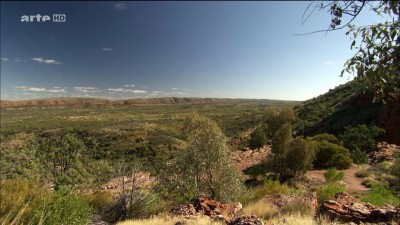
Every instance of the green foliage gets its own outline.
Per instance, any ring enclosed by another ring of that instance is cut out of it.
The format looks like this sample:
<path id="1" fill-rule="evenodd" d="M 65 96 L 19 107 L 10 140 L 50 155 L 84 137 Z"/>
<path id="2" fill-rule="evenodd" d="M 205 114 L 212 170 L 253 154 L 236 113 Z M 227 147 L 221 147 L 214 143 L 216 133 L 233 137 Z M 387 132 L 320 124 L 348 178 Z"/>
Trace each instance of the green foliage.
<path id="1" fill-rule="evenodd" d="M 164 175 L 161 175 L 161 184 L 166 187 L 168 193 L 177 193 L 176 197 L 187 201 L 199 195 L 206 195 L 212 198 L 227 202 L 237 199 L 244 193 L 244 185 L 240 178 L 241 174 L 230 159 L 230 150 L 227 144 L 226 138 L 217 124 L 208 118 L 193 114 L 187 118 L 186 124 L 184 129 L 187 136 L 187 148 L 178 156 L 174 162 L 170 163 L 164 171 Z"/>
<path id="2" fill-rule="evenodd" d="M 361 125 L 353 126 L 346 126 L 344 131 L 343 134 L 339 135 L 339 139 L 343 142 L 343 145 L 347 148 L 352 150 L 357 148 L 363 151 L 368 152 L 372 151 L 374 149 L 375 145 L 375 139 L 377 138 L 385 132 L 384 129 L 374 126 L 368 126 L 364 124 L 359 124 Z"/>
<path id="3" fill-rule="evenodd" d="M 320 205 L 321 204 L 326 200 L 330 200 L 333 199 L 336 193 L 343 192 L 346 190 L 345 186 L 339 184 L 333 183 L 326 185 L 317 190 L 318 201 Z"/>
<path id="4" fill-rule="evenodd" d="M 350 149 L 350 152 L 353 162 L 357 164 L 367 164 L 368 162 L 368 156 L 365 151 L 363 151 L 358 148 L 353 148 L 355 149 Z"/>
<path id="5" fill-rule="evenodd" d="M 316 150 L 317 154 L 314 162 L 314 166 L 320 168 L 327 168 L 334 167 L 340 169 L 345 169 L 349 168 L 352 162 L 351 155 L 348 149 L 345 148 L 341 146 L 325 141 L 320 141 L 322 142 L 315 142 Z"/>
<path id="6" fill-rule="evenodd" d="M 334 135 L 326 133 L 324 133 L 316 135 L 311 138 L 312 141 L 320 142 L 323 141 L 327 141 L 327 142 L 339 145 L 340 144 L 339 141 Z"/>
<path id="7" fill-rule="evenodd" d="M 290 179 L 302 176 L 307 171 L 312 168 L 312 163 L 315 157 L 315 152 L 313 144 L 306 140 L 300 138 L 292 139 L 292 129 L 291 122 L 294 114 L 293 110 L 286 109 L 279 114 L 276 118 L 277 121 L 281 121 L 282 123 L 274 135 L 272 141 L 272 153 L 274 154 L 267 158 L 265 165 L 268 171 L 272 172 L 278 175 L 279 179 L 284 182 Z"/>
<path id="8" fill-rule="evenodd" d="M 57 137 L 53 138 L 46 137 L 39 140 L 37 149 L 36 153 L 39 160 L 45 171 L 45 177 L 55 185 L 55 189 L 58 190 L 61 186 L 68 185 L 73 185 L 78 177 L 82 172 L 78 170 L 83 168 L 78 166 L 80 162 L 79 158 L 83 152 L 86 148 L 84 142 L 69 132 L 61 136 L 61 138 Z"/>
<path id="9" fill-rule="evenodd" d="M 381 205 L 390 204 L 395 206 L 399 206 L 400 204 L 400 198 L 385 186 L 386 185 L 380 184 L 372 184 L 371 189 L 371 191 L 364 195 L 362 199 L 362 201 L 370 203 L 374 205 Z"/>
<path id="10" fill-rule="evenodd" d="M 36 152 L 34 145 L 35 139 L 34 135 L 27 133 L 22 132 L 20 133 L 14 133 L 6 135 L 0 135 L 0 143 L 1 141 L 0 150 L 0 177 L 3 179 L 7 179 L 24 178 L 32 180 L 40 180 L 40 169 L 41 165 L 35 156 Z"/>
<path id="11" fill-rule="evenodd" d="M 343 171 L 339 171 L 335 168 L 333 167 L 334 168 L 329 168 L 325 173 L 325 177 L 328 183 L 336 183 L 334 182 L 342 181 L 344 178 L 344 173 Z"/>
<path id="12" fill-rule="evenodd" d="M 365 92 L 372 92 L 376 99 L 380 99 L 384 101 L 391 98 L 391 93 L 399 90 L 400 82 L 400 49 L 399 45 L 400 35 L 400 12 L 399 14 L 400 5 L 399 1 L 382 1 L 377 2 L 369 1 L 339 1 L 317 2 L 310 3 L 303 18 L 304 23 L 315 9 L 324 10 L 326 9 L 332 16 L 330 27 L 326 31 L 339 30 L 343 28 L 348 27 L 347 35 L 351 35 L 352 42 L 350 47 L 358 50 L 356 54 L 346 62 L 345 67 L 340 75 L 343 76 L 345 72 L 355 74 L 357 79 L 363 82 Z M 383 23 L 371 24 L 364 26 L 357 25 L 353 22 L 360 12 L 369 10 L 387 20 Z"/>
<path id="13" fill-rule="evenodd" d="M 360 124 L 365 124 L 369 125 L 378 124 L 378 120 L 383 104 L 379 102 L 371 103 L 373 96 L 362 94 L 359 86 L 361 85 L 359 81 L 354 80 L 345 84 L 338 86 L 326 93 L 315 98 L 308 100 L 297 106 L 295 106 L 295 111 L 299 118 L 295 124 L 296 135 L 311 136 L 323 133 L 329 133 L 334 135 L 337 137 L 344 132 L 344 128 L 347 126 L 356 126 Z"/>
<path id="14" fill-rule="evenodd" d="M 287 194 L 291 191 L 287 184 L 283 184 L 281 183 L 277 180 L 267 179 L 262 186 L 257 188 L 254 190 L 241 201 L 244 204 L 257 201 L 261 199 L 265 196 L 269 194 Z"/>
<path id="15" fill-rule="evenodd" d="M 45 217 L 43 224 L 46 225 L 60 225 L 64 224 L 79 225 L 88 223 L 93 212 L 93 211 L 89 204 L 76 194 L 69 190 L 59 190 L 52 196 L 51 203 L 46 205 L 43 209 L 37 209 L 36 216 L 48 215 L 48 217 Z"/>
<path id="16" fill-rule="evenodd" d="M 363 164 L 368 163 L 368 157 L 366 153 L 372 151 L 375 146 L 375 139 L 377 138 L 385 132 L 383 129 L 375 126 L 369 126 L 369 127 L 364 124 L 361 124 L 353 127 L 349 126 L 345 126 L 345 131 L 339 137 L 345 147 L 349 149 L 352 156 L 353 162 L 359 164 Z"/>
<path id="17" fill-rule="evenodd" d="M 267 139 L 264 132 L 263 131 L 259 126 L 250 136 L 249 145 L 249 147 L 254 149 L 255 148 L 263 147 L 267 143 Z"/>
<path id="18" fill-rule="evenodd" d="M 50 225 L 73 224 L 79 225 L 82 224 L 87 224 L 92 214 L 92 210 L 84 200 L 71 191 L 63 190 L 53 193 L 50 192 L 38 186 L 34 183 L 23 180 L 5 180 L 2 184 L 1 193 L 1 199 L 0 222 L 3 224 L 37 224 Z"/>

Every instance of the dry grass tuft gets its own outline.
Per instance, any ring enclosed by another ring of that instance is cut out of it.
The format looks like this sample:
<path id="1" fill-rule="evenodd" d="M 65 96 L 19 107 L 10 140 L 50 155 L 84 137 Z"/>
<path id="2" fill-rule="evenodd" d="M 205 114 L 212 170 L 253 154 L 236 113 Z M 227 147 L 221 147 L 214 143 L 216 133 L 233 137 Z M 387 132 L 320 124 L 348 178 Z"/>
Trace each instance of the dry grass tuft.
<path id="1" fill-rule="evenodd" d="M 165 217 L 157 217 L 149 219 L 131 220 L 129 220 L 117 223 L 117 225 L 175 225 L 178 221 L 184 222 L 185 225 L 223 225 L 222 223 L 218 222 L 212 222 L 210 218 L 208 217 L 202 217 L 196 218 L 186 219 L 183 217 L 172 217 L 174 218 L 163 216 Z"/>
<path id="2" fill-rule="evenodd" d="M 244 206 L 244 211 L 246 214 L 253 215 L 253 214 L 261 218 L 266 219 L 272 218 L 274 216 L 278 214 L 278 212 L 276 208 L 270 203 L 267 202 L 262 199 L 258 200 L 258 201 L 250 203 L 245 207 Z"/>

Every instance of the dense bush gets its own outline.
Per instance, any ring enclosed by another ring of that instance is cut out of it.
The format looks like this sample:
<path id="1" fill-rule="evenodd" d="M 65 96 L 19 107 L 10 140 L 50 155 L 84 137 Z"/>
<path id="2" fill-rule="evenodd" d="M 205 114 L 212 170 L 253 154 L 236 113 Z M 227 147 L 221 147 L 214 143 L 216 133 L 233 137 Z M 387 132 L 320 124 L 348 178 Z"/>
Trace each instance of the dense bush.
<path id="1" fill-rule="evenodd" d="M 255 148 L 263 147 L 267 143 L 267 139 L 263 130 L 259 127 L 250 135 L 249 146 L 249 147 L 254 149 Z"/>
<path id="2" fill-rule="evenodd" d="M 349 150 L 341 146 L 325 141 L 320 141 L 322 142 L 315 142 L 316 149 L 317 155 L 316 153 L 316 158 L 314 162 L 314 165 L 319 168 L 327 168 L 334 167 L 338 169 L 345 169 L 349 168 L 352 162 L 351 154 L 350 154 Z"/>
<path id="3" fill-rule="evenodd" d="M 333 183 L 338 181 L 342 181 L 344 178 L 344 172 L 342 171 L 338 171 L 336 168 L 332 167 L 334 168 L 329 168 L 325 173 L 325 177 L 328 183 Z"/>
<path id="4" fill-rule="evenodd" d="M 350 126 L 345 127 L 345 131 L 340 135 L 339 134 L 339 139 L 343 142 L 343 146 L 351 150 L 358 148 L 359 149 L 365 152 L 369 152 L 373 150 L 375 146 L 375 140 L 383 134 L 384 134 L 385 130 L 381 128 L 374 126 L 369 126 L 369 127 L 364 124 L 363 124 L 352 127 Z"/>

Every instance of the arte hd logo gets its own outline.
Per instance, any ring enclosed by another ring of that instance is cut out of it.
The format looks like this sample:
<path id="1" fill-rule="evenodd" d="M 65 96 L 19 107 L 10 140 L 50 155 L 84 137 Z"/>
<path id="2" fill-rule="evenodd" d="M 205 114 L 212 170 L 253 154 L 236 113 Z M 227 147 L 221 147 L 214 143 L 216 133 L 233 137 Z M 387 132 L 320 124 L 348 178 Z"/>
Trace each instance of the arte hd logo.
<path id="1" fill-rule="evenodd" d="M 49 22 L 47 21 L 56 22 L 66 22 L 66 14 L 53 14 L 52 16 L 46 15 L 37 14 L 35 15 L 22 15 L 21 18 L 21 22 Z"/>

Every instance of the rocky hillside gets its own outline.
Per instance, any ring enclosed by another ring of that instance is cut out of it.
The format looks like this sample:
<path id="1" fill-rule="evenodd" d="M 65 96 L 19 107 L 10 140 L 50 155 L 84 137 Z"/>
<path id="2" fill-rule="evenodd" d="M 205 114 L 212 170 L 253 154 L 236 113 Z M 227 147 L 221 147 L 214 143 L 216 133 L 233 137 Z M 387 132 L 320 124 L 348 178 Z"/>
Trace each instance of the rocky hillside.
<path id="1" fill-rule="evenodd" d="M 245 103 L 268 104 L 284 104 L 293 103 L 295 104 L 299 102 L 293 101 L 272 100 L 264 99 L 240 99 L 218 98 L 189 98 L 169 97 L 164 98 L 139 98 L 124 100 L 111 100 L 92 98 L 54 98 L 44 99 L 22 100 L 18 101 L 2 100 L 0 102 L 1 108 L 24 107 L 47 106 L 106 106 L 129 105 L 142 105 L 173 104 L 184 104 L 227 103 L 232 103 L 236 104 Z"/>
<path id="2" fill-rule="evenodd" d="M 349 125 L 354 126 L 359 124 L 376 125 L 385 129 L 387 141 L 391 143 L 400 144 L 400 94 L 394 94 L 392 100 L 385 104 L 379 103 L 373 103 L 373 98 L 371 94 L 362 94 L 356 81 L 352 81 L 337 87 L 322 95 L 304 102 L 294 108 L 300 119 L 296 125 L 296 130 L 298 135 L 303 135 L 308 136 L 326 132 L 331 133 L 336 135 L 343 132 L 345 126 Z"/>

